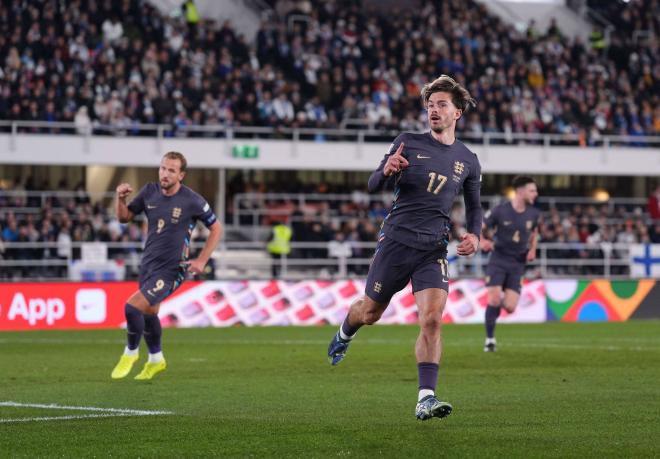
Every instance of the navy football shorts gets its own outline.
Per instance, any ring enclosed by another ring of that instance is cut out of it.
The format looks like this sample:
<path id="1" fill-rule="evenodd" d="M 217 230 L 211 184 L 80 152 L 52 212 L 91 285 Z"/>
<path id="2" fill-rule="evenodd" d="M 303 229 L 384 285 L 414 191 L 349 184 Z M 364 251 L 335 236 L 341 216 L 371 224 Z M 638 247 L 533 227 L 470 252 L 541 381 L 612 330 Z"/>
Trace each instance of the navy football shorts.
<path id="1" fill-rule="evenodd" d="M 368 273 L 365 292 L 368 297 L 380 304 L 388 304 L 394 294 L 401 290 L 412 280 L 413 293 L 429 288 L 438 288 L 448 291 L 449 282 L 447 257 L 447 251 L 444 247 L 431 250 L 421 250 L 413 248 L 393 240 L 386 236 L 378 245 Z"/>
<path id="2" fill-rule="evenodd" d="M 522 285 L 521 282 L 525 269 L 525 264 L 515 264 L 511 263 L 507 265 L 489 262 L 486 268 L 486 286 L 501 286 L 503 290 L 509 289 L 520 293 Z"/>
<path id="3" fill-rule="evenodd" d="M 180 266 L 173 270 L 156 270 L 140 269 L 139 276 L 139 289 L 152 307 L 159 304 L 175 291 L 181 284 L 185 278 L 186 272 L 186 267 Z"/>

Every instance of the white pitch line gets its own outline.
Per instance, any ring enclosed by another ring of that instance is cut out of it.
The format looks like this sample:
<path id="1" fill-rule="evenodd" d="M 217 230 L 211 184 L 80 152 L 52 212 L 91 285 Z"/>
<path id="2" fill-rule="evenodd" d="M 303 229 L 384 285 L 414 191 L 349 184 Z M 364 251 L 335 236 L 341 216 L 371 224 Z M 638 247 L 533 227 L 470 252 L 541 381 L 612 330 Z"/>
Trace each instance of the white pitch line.
<path id="1" fill-rule="evenodd" d="M 8 423 L 29 422 L 34 421 L 38 422 L 45 421 L 70 420 L 84 419 L 89 418 L 101 418 L 120 417 L 124 417 L 133 416 L 133 414 L 125 414 L 109 413 L 107 414 L 74 415 L 50 417 L 17 418 L 13 419 L 0 419 L 0 423 Z"/>
<path id="2" fill-rule="evenodd" d="M 36 417 L 22 418 L 0 419 L 0 423 L 36 422 L 47 421 L 72 420 L 81 419 L 138 416 L 168 415 L 175 413 L 168 411 L 142 410 L 94 407 L 82 406 L 72 406 L 53 404 L 24 403 L 9 401 L 0 402 L 0 407 L 34 408 L 64 410 L 83 411 L 93 411 L 97 414 L 85 414 L 77 415 L 55 416 Z"/>
<path id="3" fill-rule="evenodd" d="M 17 339 L 5 338 L 0 338 L 0 343 L 5 344 L 97 344 L 102 345 L 122 343 L 126 340 L 121 338 L 113 339 L 97 339 L 93 340 L 89 339 L 78 339 L 74 338 L 70 339 L 48 338 L 21 338 Z"/>
<path id="4" fill-rule="evenodd" d="M 42 404 L 22 403 L 10 401 L 6 401 L 4 402 L 0 402 L 0 406 L 12 407 L 36 408 L 66 410 L 85 411 L 94 411 L 102 413 L 113 413 L 123 415 L 148 416 L 151 415 L 165 415 L 174 414 L 173 412 L 167 411 L 137 410 L 131 409 L 109 408 L 90 407 L 80 406 L 66 406 L 54 404 Z"/>

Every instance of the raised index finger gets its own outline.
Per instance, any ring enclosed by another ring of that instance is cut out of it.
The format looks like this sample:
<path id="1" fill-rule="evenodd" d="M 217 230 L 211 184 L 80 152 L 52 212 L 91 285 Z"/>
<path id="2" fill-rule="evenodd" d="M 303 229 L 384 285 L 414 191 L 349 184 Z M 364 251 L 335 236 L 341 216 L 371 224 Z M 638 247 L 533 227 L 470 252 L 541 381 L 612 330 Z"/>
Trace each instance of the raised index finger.
<path id="1" fill-rule="evenodd" d="M 397 149 L 393 156 L 401 156 L 402 154 L 403 149 L 405 144 L 402 142 Z"/>

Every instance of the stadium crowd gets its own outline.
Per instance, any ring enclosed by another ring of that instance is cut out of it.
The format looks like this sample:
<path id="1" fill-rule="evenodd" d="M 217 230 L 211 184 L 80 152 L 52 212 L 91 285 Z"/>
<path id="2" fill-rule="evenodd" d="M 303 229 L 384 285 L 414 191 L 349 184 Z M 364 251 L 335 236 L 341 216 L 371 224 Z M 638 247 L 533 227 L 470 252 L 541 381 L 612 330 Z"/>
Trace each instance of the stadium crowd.
<path id="1" fill-rule="evenodd" d="M 543 211 L 539 232 L 538 241 L 544 243 L 561 243 L 560 248 L 550 248 L 547 254 L 547 258 L 568 259 L 602 260 L 605 250 L 611 250 L 609 244 L 660 243 L 660 219 L 651 218 L 652 209 L 634 206 L 604 204 L 538 205 Z M 359 191 L 353 191 L 350 200 L 327 200 L 307 203 L 302 207 L 290 201 L 247 200 L 241 212 L 242 224 L 250 224 L 253 220 L 250 210 L 260 210 L 258 224 L 267 225 L 278 220 L 287 223 L 293 228 L 293 242 L 333 242 L 334 247 L 341 244 L 350 246 L 349 256 L 358 258 L 371 257 L 373 250 L 362 248 L 359 243 L 376 241 L 377 231 L 389 210 L 392 196 L 387 193 L 378 198 Z M 457 240 L 464 232 L 464 213 L 461 203 L 457 201 L 452 212 L 452 223 L 451 240 Z M 574 269 L 565 267 L 552 267 L 554 273 L 579 274 L 602 274 L 602 267 L 595 263 L 593 267 L 579 267 Z M 331 248 L 327 249 L 300 249 L 296 255 L 313 258 L 333 257 Z M 617 251 L 612 257 L 627 260 L 627 251 Z M 583 249 L 580 244 L 592 244 L 594 249 Z M 335 193 L 349 190 L 333 189 Z"/>
<path id="2" fill-rule="evenodd" d="M 109 209 L 100 202 L 93 203 L 81 185 L 76 186 L 74 197 L 61 198 L 54 194 L 45 193 L 41 198 L 30 192 L 43 190 L 43 186 L 35 186 L 29 178 L 24 185 L 21 181 L 8 193 L 0 193 L 0 259 L 9 260 L 58 260 L 63 263 L 54 265 L 30 264 L 0 268 L 0 278 L 25 277 L 65 277 L 67 270 L 65 261 L 80 259 L 80 246 L 73 244 L 98 241 L 112 243 L 141 242 L 145 236 L 142 226 L 136 223 L 122 225 L 109 213 Z M 121 247 L 110 244 L 108 250 L 108 258 L 121 260 L 138 259 L 142 247 Z M 29 247 L 30 243 L 49 243 L 43 248 Z M 66 180 L 59 183 L 60 189 L 67 189 Z M 22 243 L 16 247 L 8 243 Z"/>
<path id="3" fill-rule="evenodd" d="M 526 30 L 516 30 L 489 13 L 483 6 L 467 0 L 421 1 L 421 8 L 369 12 L 357 1 L 328 0 L 315 5 L 308 1 L 271 2 L 281 14 L 263 22 L 253 43 L 227 23 L 219 24 L 205 20 L 187 24 L 184 16 L 163 16 L 145 0 L 98 0 L 61 2 L 53 0 L 0 2 L 0 120 L 74 121 L 80 134 L 106 125 L 125 135 L 137 134 L 137 123 L 165 123 L 174 127 L 170 134 L 185 135 L 181 129 L 191 125 L 337 127 L 352 120 L 378 128 L 419 131 L 424 125 L 419 99 L 421 85 L 443 72 L 466 84 L 479 103 L 477 110 L 462 119 L 459 126 L 464 135 L 479 137 L 486 132 L 561 133 L 580 134 L 584 144 L 596 143 L 602 134 L 651 135 L 660 133 L 660 65 L 658 48 L 652 40 L 638 39 L 638 30 L 656 36 L 660 31 L 660 8 L 658 0 L 638 0 L 627 3 L 622 11 L 604 11 L 618 27 L 608 42 L 601 38 L 588 43 L 564 36 L 555 23 L 542 32 L 532 22 Z"/>
<path id="4" fill-rule="evenodd" d="M 140 221 L 123 226 L 111 214 L 109 202 L 101 200 L 94 202 L 81 186 L 77 186 L 75 194 L 65 198 L 46 193 L 41 197 L 29 192 L 43 187 L 34 187 L 29 179 L 25 184 L 16 185 L 9 194 L 0 192 L 0 260 L 80 260 L 80 247 L 73 243 L 99 241 L 108 243 L 108 258 L 125 262 L 129 270 L 128 275 L 133 276 L 137 272 L 132 268 L 138 261 L 147 228 Z M 323 247 L 295 249 L 291 256 L 306 258 L 329 258 L 344 256 L 351 258 L 371 258 L 374 249 L 362 247 L 362 243 L 374 243 L 381 223 L 389 211 L 391 195 L 370 195 L 363 191 L 324 184 L 306 190 L 321 198 L 308 199 L 302 206 L 297 200 L 270 200 L 257 193 L 254 198 L 239 201 L 239 209 L 228 208 L 227 222 L 233 222 L 234 213 L 238 212 L 238 223 L 266 227 L 276 222 L 284 222 L 293 229 L 292 243 L 328 243 Z M 543 215 L 539 231 L 539 242 L 563 243 L 561 247 L 549 249 L 547 258 L 601 260 L 610 243 L 660 243 L 660 209 L 657 204 L 660 193 L 659 186 L 652 194 L 647 207 L 599 204 L 542 207 Z M 0 277 L 65 277 L 66 263 L 56 266 L 44 266 L 40 263 L 27 263 L 21 266 L 0 268 Z M 602 274 L 602 266 L 569 268 L 554 266 L 553 271 L 559 274 Z M 452 214 L 452 238 L 456 239 L 463 231 L 463 210 L 458 202 Z M 48 242 L 50 246 L 43 248 L 12 246 L 13 242 L 31 243 Z M 323 194 L 343 194 L 344 199 L 322 198 Z M 628 259 L 626 253 L 615 251 L 612 258 Z M 123 247 L 111 243 L 132 242 L 133 246 Z M 367 266 L 354 266 L 351 271 L 359 273 Z M 591 249 L 583 249 L 578 244 L 593 244 Z M 246 188 L 256 191 L 260 188 L 253 184 Z"/>

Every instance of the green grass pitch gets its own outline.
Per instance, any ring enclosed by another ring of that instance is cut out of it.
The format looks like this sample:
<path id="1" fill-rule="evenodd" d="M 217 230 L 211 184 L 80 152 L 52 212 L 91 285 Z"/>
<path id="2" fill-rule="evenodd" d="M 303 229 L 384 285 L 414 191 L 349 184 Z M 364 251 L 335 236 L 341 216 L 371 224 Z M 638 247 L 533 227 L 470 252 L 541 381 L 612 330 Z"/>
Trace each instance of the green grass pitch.
<path id="1" fill-rule="evenodd" d="M 165 329 L 164 350 L 170 368 L 150 382 L 133 381 L 147 355 L 143 346 L 140 361 L 127 380 L 113 381 L 109 375 L 123 348 L 123 330 L 0 333 L 0 402 L 15 402 L 21 406 L 0 405 L 0 457 L 322 457 L 473 457 L 477 458 L 544 457 L 660 457 L 660 321 L 580 324 L 498 325 L 498 353 L 484 354 L 482 326 L 452 325 L 444 326 L 444 349 L 437 394 L 454 405 L 454 412 L 447 419 L 422 422 L 414 420 L 417 384 L 413 347 L 418 328 L 405 326 L 376 326 L 362 329 L 341 365 L 331 368 L 324 355 L 335 327 L 293 328 Z M 163 411 L 172 413 L 140 416 L 125 412 L 66 410 L 63 406 Z"/>

